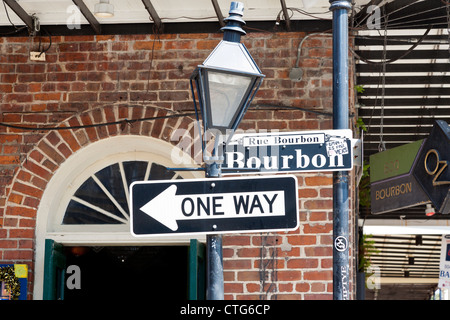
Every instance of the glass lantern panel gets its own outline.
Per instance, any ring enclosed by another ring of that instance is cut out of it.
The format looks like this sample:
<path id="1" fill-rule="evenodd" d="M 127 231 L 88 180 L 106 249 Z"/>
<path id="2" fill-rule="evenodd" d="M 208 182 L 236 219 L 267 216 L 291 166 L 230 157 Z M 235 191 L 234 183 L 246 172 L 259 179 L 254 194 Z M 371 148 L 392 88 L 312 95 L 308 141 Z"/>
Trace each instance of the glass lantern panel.
<path id="1" fill-rule="evenodd" d="M 240 75 L 209 71 L 208 75 L 210 100 L 211 104 L 211 116 L 212 126 L 217 127 L 224 127 L 228 128 L 236 112 L 241 105 L 241 103 L 251 83 L 252 78 L 250 77 Z"/>

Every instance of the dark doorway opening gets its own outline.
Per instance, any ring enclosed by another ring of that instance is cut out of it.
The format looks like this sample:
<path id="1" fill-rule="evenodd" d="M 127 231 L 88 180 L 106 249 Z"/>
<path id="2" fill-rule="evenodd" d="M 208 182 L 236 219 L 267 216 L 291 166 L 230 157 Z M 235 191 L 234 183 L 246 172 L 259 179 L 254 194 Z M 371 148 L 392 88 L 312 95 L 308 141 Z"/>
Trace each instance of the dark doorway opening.
<path id="1" fill-rule="evenodd" d="M 112 301 L 116 300 L 145 299 L 165 300 L 169 299 L 182 300 L 187 299 L 188 285 L 188 246 L 105 246 L 103 247 L 65 247 L 67 266 L 74 265 L 79 267 L 81 289 L 71 288 L 66 283 L 64 295 L 64 300 L 102 300 L 107 299 Z M 74 274 L 66 273 L 66 281 L 74 283 Z"/>

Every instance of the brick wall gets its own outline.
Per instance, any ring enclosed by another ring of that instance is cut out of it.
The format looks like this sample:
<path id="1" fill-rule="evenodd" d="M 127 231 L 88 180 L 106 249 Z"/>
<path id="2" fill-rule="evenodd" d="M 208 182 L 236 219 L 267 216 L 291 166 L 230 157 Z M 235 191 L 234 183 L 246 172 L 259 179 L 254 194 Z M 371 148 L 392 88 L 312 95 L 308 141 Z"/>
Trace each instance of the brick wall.
<path id="1" fill-rule="evenodd" d="M 192 128 L 193 116 L 134 122 L 123 121 L 192 111 L 193 107 L 189 86 L 189 78 L 195 67 L 203 61 L 222 38 L 222 34 L 177 34 L 173 35 L 85 36 L 67 36 L 53 37 L 51 46 L 46 53 L 46 62 L 33 62 L 29 60 L 29 51 L 38 49 L 38 39 L 26 38 L 0 38 L 0 93 L 1 97 L 0 122 L 9 125 L 36 127 L 43 126 L 64 127 L 119 122 L 113 125 L 53 131 L 29 130 L 0 126 L 0 263 L 25 263 L 29 265 L 30 292 L 32 292 L 36 212 L 47 184 L 60 165 L 76 151 L 95 141 L 117 135 L 150 135 L 169 142 L 172 131 L 178 128 Z M 301 225 L 298 231 L 274 233 L 229 235 L 224 236 L 225 293 L 227 299 L 332 299 L 332 175 L 321 173 L 298 174 Z M 305 74 L 300 82 L 292 82 L 288 76 L 297 59 L 297 48 L 305 33 L 250 33 L 242 39 L 266 77 L 249 112 L 241 125 L 242 129 L 294 131 L 305 130 L 323 130 L 332 128 L 332 62 L 331 36 L 313 36 L 304 42 L 300 64 Z M 42 45 L 47 48 L 49 40 L 43 36 Z M 295 110 L 279 109 L 280 106 L 299 108 Z"/>

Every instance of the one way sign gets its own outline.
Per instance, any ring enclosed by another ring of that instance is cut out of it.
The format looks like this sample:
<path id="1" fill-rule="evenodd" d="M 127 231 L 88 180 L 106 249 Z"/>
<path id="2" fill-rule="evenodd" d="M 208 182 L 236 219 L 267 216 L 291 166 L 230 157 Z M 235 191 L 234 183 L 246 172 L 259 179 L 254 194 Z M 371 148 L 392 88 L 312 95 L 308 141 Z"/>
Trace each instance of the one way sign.
<path id="1" fill-rule="evenodd" d="M 245 178 L 197 179 L 187 180 L 168 180 L 135 182 L 130 186 L 131 208 L 131 233 L 136 236 L 142 236 L 162 234 L 221 233 L 292 230 L 298 228 L 298 203 L 297 180 L 295 176 L 286 175 L 282 176 L 255 177 L 251 179 Z"/>

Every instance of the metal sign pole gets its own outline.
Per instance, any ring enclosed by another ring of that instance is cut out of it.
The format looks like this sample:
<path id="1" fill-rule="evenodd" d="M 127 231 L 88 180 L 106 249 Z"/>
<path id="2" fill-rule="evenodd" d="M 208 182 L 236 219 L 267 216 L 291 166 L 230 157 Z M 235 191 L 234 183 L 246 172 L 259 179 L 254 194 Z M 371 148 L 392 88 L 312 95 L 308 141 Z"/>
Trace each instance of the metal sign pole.
<path id="1" fill-rule="evenodd" d="M 350 299 L 349 282 L 349 227 L 348 178 L 348 171 L 336 171 L 333 177 L 333 300 L 346 300 Z M 348 129 L 349 116 L 348 99 L 349 82 L 348 73 L 348 12 L 351 8 L 351 3 L 348 1 L 330 1 L 331 4 L 330 9 L 333 13 L 333 129 Z"/>
<path id="2" fill-rule="evenodd" d="M 211 235 L 207 235 L 207 273 L 207 283 L 206 296 L 207 300 L 224 300 L 224 289 L 223 266 L 222 243 L 222 235 L 218 234 Z M 221 169 L 220 165 L 215 162 L 211 164 L 206 164 L 206 177 L 211 178 L 216 178 L 220 176 Z"/>
<path id="3" fill-rule="evenodd" d="M 216 234 L 218 235 L 207 235 L 207 290 L 206 294 L 207 300 L 224 300 L 224 294 L 223 264 L 222 245 L 222 235 Z M 225 19 L 227 25 L 220 29 L 224 32 L 223 40 L 236 43 L 240 43 L 241 35 L 246 33 L 244 32 L 241 27 L 245 22 L 241 19 L 243 12 L 243 4 L 239 2 L 231 2 L 230 8 L 229 17 Z M 221 165 L 215 162 L 211 164 L 206 164 L 206 176 L 213 178 L 219 177 L 221 174 Z M 217 135 L 215 139 L 220 139 Z"/>

